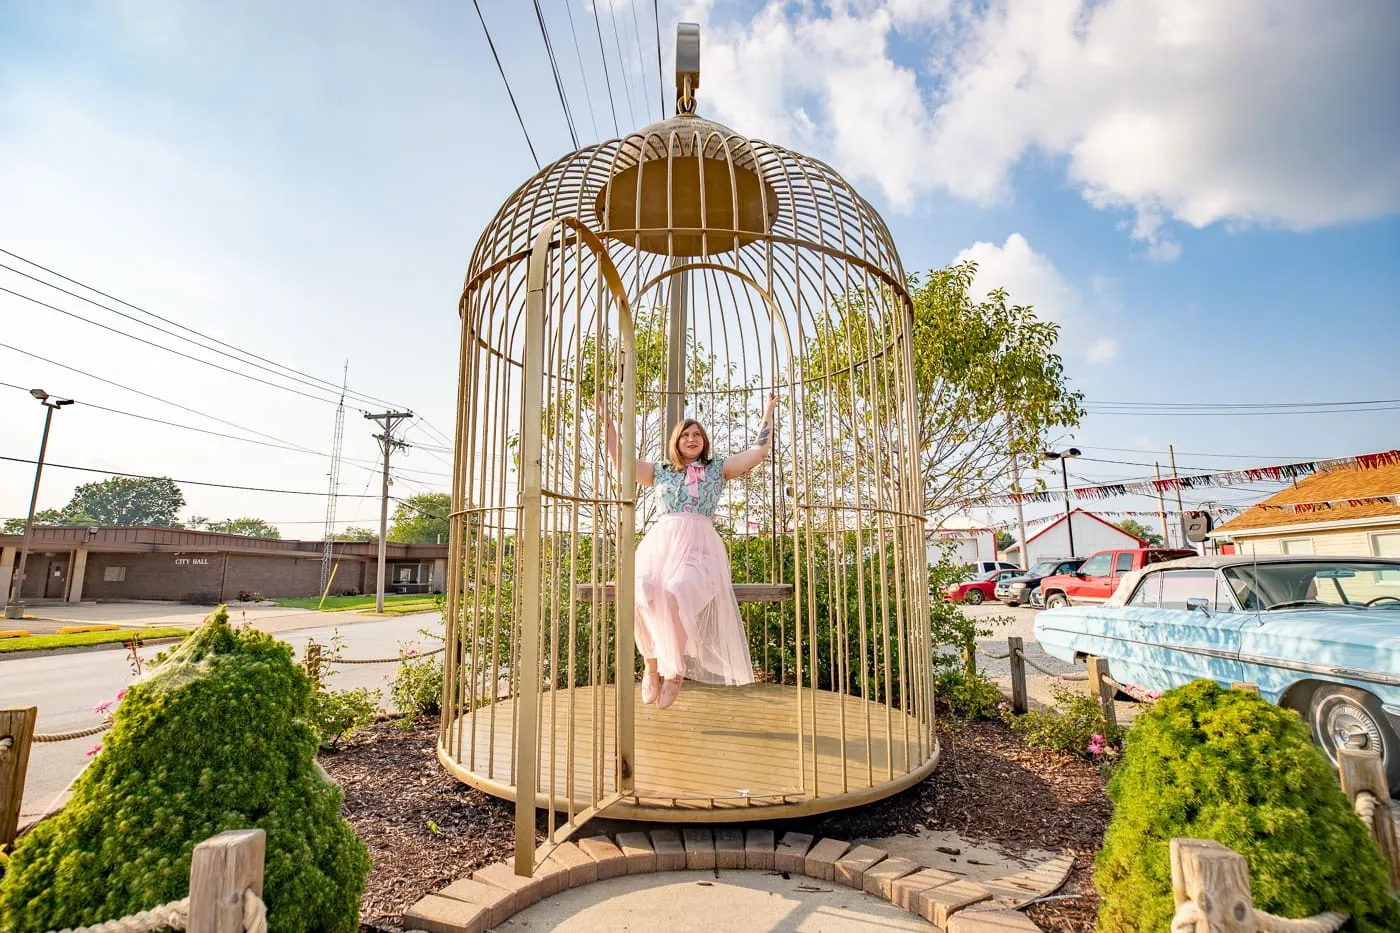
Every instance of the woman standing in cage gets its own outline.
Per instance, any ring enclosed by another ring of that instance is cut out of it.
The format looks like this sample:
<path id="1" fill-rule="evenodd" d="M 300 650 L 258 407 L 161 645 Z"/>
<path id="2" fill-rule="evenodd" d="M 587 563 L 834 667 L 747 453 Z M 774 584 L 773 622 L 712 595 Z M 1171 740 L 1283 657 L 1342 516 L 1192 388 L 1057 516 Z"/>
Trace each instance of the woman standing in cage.
<path id="1" fill-rule="evenodd" d="M 724 481 L 740 477 L 757 467 L 770 454 L 777 394 L 768 400 L 754 446 L 729 457 L 714 456 L 706 429 L 695 419 L 683 419 L 673 429 L 662 462 L 636 462 L 636 480 L 642 485 L 656 487 L 660 516 L 635 552 L 635 603 L 636 641 L 645 661 L 642 700 L 663 710 L 673 704 L 685 678 L 706 683 L 733 685 L 753 683 L 754 677 L 747 639 L 733 590 L 727 551 L 712 523 Z M 606 448 L 614 465 L 621 467 L 618 434 L 601 395 L 595 399 L 595 409 L 606 434 Z"/>

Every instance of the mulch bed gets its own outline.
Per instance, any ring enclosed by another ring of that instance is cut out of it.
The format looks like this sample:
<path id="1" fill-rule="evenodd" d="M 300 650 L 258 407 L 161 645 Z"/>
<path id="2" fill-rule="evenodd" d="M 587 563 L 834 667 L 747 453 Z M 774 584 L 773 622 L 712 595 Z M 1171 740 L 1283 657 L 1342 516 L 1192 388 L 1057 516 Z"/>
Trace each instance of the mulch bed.
<path id="1" fill-rule="evenodd" d="M 1098 898 L 1092 884 L 1092 861 L 1111 813 L 1098 767 L 1071 756 L 1031 749 L 999 723 L 952 724 L 945 718 L 940 734 L 944 756 L 935 774 L 906 792 L 862 808 L 776 825 L 776 830 L 792 829 L 845 839 L 913 833 L 922 828 L 953 830 L 973 841 L 991 841 L 1014 853 L 1036 848 L 1074 853 L 1075 869 L 1060 895 L 1071 895 L 1031 906 L 1029 916 L 1048 932 L 1089 933 L 1093 930 Z M 395 722 L 382 722 L 352 737 L 339 752 L 322 754 L 321 763 L 346 792 L 345 814 L 368 846 L 374 863 L 362 905 L 362 931 L 399 930 L 398 916 L 422 896 L 513 852 L 513 805 L 462 785 L 443 770 L 435 756 L 436 722 L 429 721 L 404 731 Z"/>

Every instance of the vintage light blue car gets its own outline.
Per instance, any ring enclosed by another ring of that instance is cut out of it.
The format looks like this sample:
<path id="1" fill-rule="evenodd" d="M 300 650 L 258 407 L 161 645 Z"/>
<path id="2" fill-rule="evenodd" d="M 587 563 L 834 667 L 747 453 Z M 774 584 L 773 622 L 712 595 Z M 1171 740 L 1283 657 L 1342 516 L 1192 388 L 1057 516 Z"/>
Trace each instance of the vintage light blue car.
<path id="1" fill-rule="evenodd" d="M 1400 560 L 1288 556 L 1189 557 L 1155 565 L 1126 578 L 1107 604 L 1044 610 L 1036 616 L 1033 633 L 1046 653 L 1071 663 L 1091 655 L 1106 658 L 1113 679 L 1137 692 L 1162 692 L 1197 679 L 1256 683 L 1263 698 L 1298 711 L 1310 726 L 1315 740 L 1335 762 L 1337 746 L 1370 747 L 1382 753 L 1392 788 L 1400 788 L 1400 567 Z"/>

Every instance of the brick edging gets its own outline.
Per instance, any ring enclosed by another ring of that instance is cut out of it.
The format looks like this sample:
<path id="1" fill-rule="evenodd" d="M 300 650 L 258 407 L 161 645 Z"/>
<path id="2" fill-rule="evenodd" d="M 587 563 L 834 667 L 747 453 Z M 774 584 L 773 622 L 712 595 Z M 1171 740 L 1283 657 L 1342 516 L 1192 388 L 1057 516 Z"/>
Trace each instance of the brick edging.
<path id="1" fill-rule="evenodd" d="M 528 879 L 514 874 L 513 858 L 487 866 L 422 899 L 402 915 L 403 929 L 428 933 L 485 933 L 527 907 L 564 890 L 623 875 L 690 869 L 779 871 L 836 883 L 882 898 L 951 933 L 1035 933 L 1039 928 L 1017 909 L 1059 888 L 1068 877 L 1073 861 L 1062 855 L 1036 868 L 983 882 L 972 882 L 867 845 L 853 846 L 840 840 L 790 832 L 776 840 L 773 829 L 688 827 L 666 828 L 587 837 L 556 846 Z"/>

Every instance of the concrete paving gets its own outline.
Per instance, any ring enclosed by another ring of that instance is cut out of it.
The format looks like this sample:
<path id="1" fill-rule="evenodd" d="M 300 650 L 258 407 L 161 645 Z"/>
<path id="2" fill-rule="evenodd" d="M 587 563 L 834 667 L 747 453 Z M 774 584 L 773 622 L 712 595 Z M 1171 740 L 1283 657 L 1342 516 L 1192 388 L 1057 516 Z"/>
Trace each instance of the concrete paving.
<path id="1" fill-rule="evenodd" d="M 1032 848 L 1022 852 L 1012 852 L 993 843 L 974 843 L 951 831 L 935 831 L 925 829 L 916 834 L 867 839 L 851 839 L 852 845 L 866 844 L 887 852 L 889 856 L 906 858 L 927 867 L 956 874 L 969 881 L 980 882 L 1003 877 L 1034 868 L 1053 859 L 1057 853 Z"/>
<path id="2" fill-rule="evenodd" d="M 629 875 L 571 889 L 538 902 L 493 929 L 502 933 L 525 931 L 559 931 L 563 933 L 621 933 L 625 931 L 683 933 L 866 933 L 873 930 L 930 933 L 938 928 L 882 899 L 841 885 L 794 875 L 787 879 L 777 872 L 708 870 Z"/>

